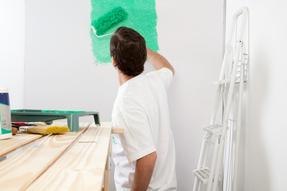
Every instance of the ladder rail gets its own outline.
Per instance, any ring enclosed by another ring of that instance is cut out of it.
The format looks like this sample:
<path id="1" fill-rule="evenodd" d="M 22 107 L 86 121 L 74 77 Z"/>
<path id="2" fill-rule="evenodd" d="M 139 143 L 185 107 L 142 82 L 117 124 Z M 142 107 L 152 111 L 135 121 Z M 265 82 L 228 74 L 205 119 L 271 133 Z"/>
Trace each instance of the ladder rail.
<path id="1" fill-rule="evenodd" d="M 243 40 L 243 31 L 239 31 L 239 40 L 237 40 L 235 47 L 235 58 L 233 64 L 233 70 L 232 74 L 231 79 L 228 96 L 227 97 L 227 102 L 226 111 L 225 109 L 226 114 L 223 120 L 223 131 L 222 142 L 220 146 L 219 153 L 219 157 L 220 157 L 217 164 L 217 169 L 215 172 L 214 180 L 213 180 L 216 184 L 218 181 L 219 171 L 221 164 L 218 162 L 222 161 L 223 155 L 223 148 L 225 140 L 226 133 L 228 126 L 228 119 L 231 108 L 232 97 L 234 93 L 235 77 L 236 73 L 236 69 L 240 60 L 242 59 L 242 48 L 241 44 Z M 239 17 L 248 14 L 248 10 L 247 8 L 243 8 L 236 13 L 233 20 L 235 22 L 237 22 Z M 211 190 L 215 191 L 217 185 L 213 185 L 213 189 Z M 237 28 L 237 24 L 236 24 L 232 26 Z M 234 36 L 234 38 L 237 38 L 237 36 Z"/>
<path id="2" fill-rule="evenodd" d="M 236 191 L 237 191 L 238 186 L 237 179 L 238 181 L 238 177 L 239 159 L 238 161 L 239 156 L 240 140 L 241 136 L 242 122 L 242 115 L 243 113 L 242 108 L 243 104 L 244 88 L 244 82 L 247 77 L 245 74 L 245 72 L 247 76 L 247 73 L 245 70 L 247 68 L 245 68 L 249 61 L 244 58 L 243 57 L 243 62 L 241 66 L 241 73 L 240 77 L 241 77 L 240 81 L 239 92 L 238 108 L 237 113 L 238 114 L 237 119 L 237 126 L 236 124 L 237 129 L 236 140 L 236 144 L 234 160 L 234 179 L 233 190 Z"/>

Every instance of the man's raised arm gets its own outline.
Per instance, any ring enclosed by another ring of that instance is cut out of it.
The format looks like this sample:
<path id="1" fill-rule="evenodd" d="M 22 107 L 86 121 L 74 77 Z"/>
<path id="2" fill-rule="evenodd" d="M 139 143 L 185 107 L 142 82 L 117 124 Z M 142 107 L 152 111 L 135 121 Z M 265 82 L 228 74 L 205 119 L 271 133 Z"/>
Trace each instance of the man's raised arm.
<path id="1" fill-rule="evenodd" d="M 147 48 L 147 59 L 153 66 L 156 70 L 158 70 L 165 67 L 171 70 L 174 76 L 175 72 L 175 71 L 173 67 L 164 56 L 163 56 L 158 53 L 151 50 Z"/>

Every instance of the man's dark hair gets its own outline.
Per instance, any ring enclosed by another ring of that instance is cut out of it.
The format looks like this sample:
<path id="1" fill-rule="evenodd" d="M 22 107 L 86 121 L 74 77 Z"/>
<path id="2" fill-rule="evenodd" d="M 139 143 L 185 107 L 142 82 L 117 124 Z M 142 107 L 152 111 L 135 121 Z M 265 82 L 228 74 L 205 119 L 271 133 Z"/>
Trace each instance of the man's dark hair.
<path id="1" fill-rule="evenodd" d="M 110 53 L 114 60 L 117 68 L 125 75 L 134 77 L 140 74 L 144 71 L 144 64 L 147 58 L 146 44 L 145 41 L 144 37 L 139 34 L 139 33 L 132 29 L 127 27 L 121 27 L 116 30 L 111 39 L 110 44 Z"/>

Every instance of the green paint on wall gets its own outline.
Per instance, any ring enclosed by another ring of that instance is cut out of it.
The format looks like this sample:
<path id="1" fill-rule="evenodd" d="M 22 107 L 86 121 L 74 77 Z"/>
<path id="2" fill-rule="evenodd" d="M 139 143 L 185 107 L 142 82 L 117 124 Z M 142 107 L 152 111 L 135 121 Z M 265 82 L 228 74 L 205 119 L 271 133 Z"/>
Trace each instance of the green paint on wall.
<path id="1" fill-rule="evenodd" d="M 136 30 L 144 36 L 147 43 L 147 46 L 153 50 L 157 51 L 159 49 L 158 45 L 157 36 L 157 32 L 156 28 L 157 22 L 155 0 L 91 0 L 92 6 L 91 19 L 91 23 L 96 20 L 100 17 L 114 8 L 119 6 L 123 8 L 127 11 L 128 15 L 128 19 L 120 23 L 109 30 L 105 33 L 110 33 L 114 31 L 121 26 L 125 26 L 130 27 Z M 109 52 L 109 48 L 110 36 L 108 36 L 101 38 L 97 38 L 91 31 L 91 35 L 93 52 L 97 62 L 101 64 L 106 63 L 111 63 L 111 60 Z"/>

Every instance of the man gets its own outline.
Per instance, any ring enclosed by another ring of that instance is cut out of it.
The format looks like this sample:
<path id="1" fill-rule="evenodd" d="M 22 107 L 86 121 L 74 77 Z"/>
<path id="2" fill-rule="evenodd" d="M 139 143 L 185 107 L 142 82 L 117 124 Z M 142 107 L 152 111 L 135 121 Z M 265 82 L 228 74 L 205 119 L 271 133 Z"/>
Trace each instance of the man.
<path id="1" fill-rule="evenodd" d="M 146 44 L 144 38 L 138 33 L 132 29 L 125 27 L 120 27 L 111 38 L 110 45 L 110 51 L 112 58 L 112 62 L 118 73 L 120 85 L 117 97 L 115 101 L 112 116 L 113 126 L 124 128 L 123 135 L 113 136 L 113 159 L 115 166 L 115 172 L 114 177 L 117 191 L 124 191 L 128 190 L 135 191 L 172 191 L 176 190 L 175 154 L 174 138 L 170 126 L 170 121 L 167 94 L 167 90 L 172 80 L 174 73 L 174 69 L 163 56 L 146 48 Z M 144 68 L 144 64 L 148 60 L 156 70 L 143 75 Z"/>

